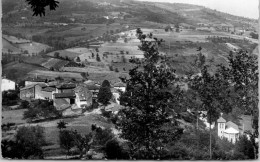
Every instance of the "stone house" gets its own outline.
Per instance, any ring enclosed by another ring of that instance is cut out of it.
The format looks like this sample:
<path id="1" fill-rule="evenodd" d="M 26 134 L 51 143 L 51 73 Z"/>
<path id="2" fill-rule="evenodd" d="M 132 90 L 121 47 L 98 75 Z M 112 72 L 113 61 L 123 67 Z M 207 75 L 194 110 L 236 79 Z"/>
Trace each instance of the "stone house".
<path id="1" fill-rule="evenodd" d="M 16 88 L 16 83 L 13 81 L 6 78 L 2 78 L 1 88 L 1 92 L 11 90 L 15 90 Z"/>
<path id="2" fill-rule="evenodd" d="M 46 87 L 47 87 L 47 85 L 42 83 L 40 84 L 34 84 L 26 86 L 25 87 L 20 89 L 20 99 L 23 100 L 28 100 L 41 99 L 52 98 L 52 93 L 49 93 L 45 92 L 47 93 L 43 92 L 42 94 L 42 89 Z"/>

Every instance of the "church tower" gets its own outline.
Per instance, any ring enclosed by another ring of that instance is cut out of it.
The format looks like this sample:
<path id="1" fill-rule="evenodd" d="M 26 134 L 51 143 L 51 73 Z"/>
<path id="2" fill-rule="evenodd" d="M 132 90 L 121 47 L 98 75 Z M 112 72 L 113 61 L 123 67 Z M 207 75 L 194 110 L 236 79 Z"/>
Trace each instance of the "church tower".
<path id="1" fill-rule="evenodd" d="M 226 124 L 226 120 L 223 118 L 222 117 L 223 112 L 222 114 L 221 112 L 221 117 L 217 120 L 218 126 L 218 135 L 221 139 L 223 137 L 225 129 Z"/>

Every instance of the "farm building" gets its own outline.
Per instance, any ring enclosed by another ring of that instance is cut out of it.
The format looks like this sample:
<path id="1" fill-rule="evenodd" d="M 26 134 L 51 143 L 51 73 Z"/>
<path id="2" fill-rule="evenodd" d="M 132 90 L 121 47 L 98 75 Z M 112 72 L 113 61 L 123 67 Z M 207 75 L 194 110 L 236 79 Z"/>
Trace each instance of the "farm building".
<path id="1" fill-rule="evenodd" d="M 10 80 L 6 78 L 2 78 L 1 90 L 2 92 L 5 91 L 11 90 L 15 90 L 16 84 L 15 82 Z"/>
<path id="2" fill-rule="evenodd" d="M 27 80 L 26 78 L 25 85 L 26 86 L 38 84 L 43 84 L 47 81 L 45 79 L 37 78 L 28 78 Z"/>
<path id="3" fill-rule="evenodd" d="M 29 100 L 40 99 L 44 99 L 48 98 L 51 99 L 52 97 L 52 93 L 48 92 L 49 93 L 42 92 L 43 87 L 44 88 L 48 86 L 47 85 L 42 83 L 38 83 L 40 84 L 34 84 L 26 86 L 25 87 L 20 89 L 20 99 L 23 100 Z"/>
<path id="4" fill-rule="evenodd" d="M 85 108 L 92 105 L 92 92 L 88 89 L 86 85 L 81 85 L 77 86 L 74 90 L 76 95 L 76 105 L 81 108 Z"/>
<path id="5" fill-rule="evenodd" d="M 117 82 L 119 83 L 115 83 L 113 86 L 114 88 L 122 91 L 123 92 L 125 92 L 126 88 L 126 84 L 125 84 L 121 82 Z"/>
<path id="6" fill-rule="evenodd" d="M 72 83 L 63 83 L 65 84 L 60 84 L 56 86 L 57 90 L 56 88 L 56 93 L 73 93 L 74 92 L 74 88 L 76 88 L 76 85 Z"/>

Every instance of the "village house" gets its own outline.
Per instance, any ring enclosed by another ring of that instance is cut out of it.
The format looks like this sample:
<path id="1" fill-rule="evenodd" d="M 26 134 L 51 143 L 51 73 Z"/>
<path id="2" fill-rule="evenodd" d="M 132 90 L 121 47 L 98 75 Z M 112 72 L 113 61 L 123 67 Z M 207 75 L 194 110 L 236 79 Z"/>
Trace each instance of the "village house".
<path id="1" fill-rule="evenodd" d="M 27 80 L 25 82 L 25 86 L 37 84 L 42 84 L 46 83 L 47 80 L 46 79 L 38 78 L 27 78 Z"/>
<path id="2" fill-rule="evenodd" d="M 126 90 L 126 84 L 125 84 L 121 82 L 117 82 L 119 83 L 115 83 L 113 86 L 115 89 L 120 90 L 123 92 L 127 91 Z"/>
<path id="3" fill-rule="evenodd" d="M 15 90 L 16 88 L 16 83 L 15 82 L 8 79 L 4 77 L 5 78 L 2 78 L 1 88 L 1 92 L 11 90 Z"/>
<path id="4" fill-rule="evenodd" d="M 47 93 L 43 92 L 42 94 L 42 88 L 48 87 L 47 86 L 47 85 L 43 83 L 38 83 L 40 84 L 33 84 L 25 86 L 25 87 L 20 89 L 20 99 L 23 100 L 27 100 L 42 99 L 51 98 L 52 94 L 53 93 Z"/>
<path id="5" fill-rule="evenodd" d="M 74 89 L 76 97 L 76 101 L 75 101 L 77 106 L 81 108 L 86 108 L 92 105 L 92 92 L 88 89 L 86 85 L 80 85 L 78 86 Z"/>

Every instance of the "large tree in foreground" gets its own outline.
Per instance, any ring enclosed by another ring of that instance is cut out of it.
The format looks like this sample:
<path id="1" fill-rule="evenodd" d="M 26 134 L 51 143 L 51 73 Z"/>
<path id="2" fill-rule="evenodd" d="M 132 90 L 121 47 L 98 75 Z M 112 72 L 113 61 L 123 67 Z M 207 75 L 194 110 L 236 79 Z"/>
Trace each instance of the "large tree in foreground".
<path id="1" fill-rule="evenodd" d="M 33 16 L 39 16 L 37 15 L 43 16 L 41 15 L 45 16 L 45 13 L 46 7 L 49 7 L 50 10 L 55 10 L 58 6 L 59 2 L 55 0 L 26 0 L 26 1 L 31 7 L 33 11 Z"/>
<path id="2" fill-rule="evenodd" d="M 173 86 L 177 79 L 172 71 L 165 62 L 165 57 L 160 55 L 158 51 L 158 42 L 148 42 L 144 40 L 145 36 L 140 29 L 137 29 L 137 35 L 141 42 L 140 48 L 144 53 L 144 60 L 131 60 L 131 62 L 135 63 L 137 66 L 129 72 L 130 78 L 127 82 L 127 90 L 121 97 L 121 102 L 125 107 L 125 109 L 121 110 L 118 117 L 117 126 L 121 132 L 120 137 L 129 141 L 131 157 L 137 159 L 162 159 L 165 154 L 166 149 L 166 144 L 177 139 L 182 134 L 182 130 L 179 126 L 177 120 L 177 113 L 175 110 L 180 109 L 181 105 L 179 104 L 182 94 L 180 90 Z"/>

